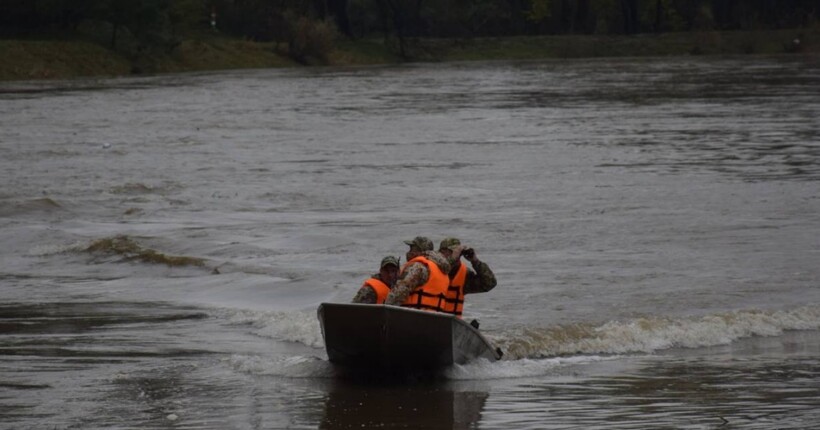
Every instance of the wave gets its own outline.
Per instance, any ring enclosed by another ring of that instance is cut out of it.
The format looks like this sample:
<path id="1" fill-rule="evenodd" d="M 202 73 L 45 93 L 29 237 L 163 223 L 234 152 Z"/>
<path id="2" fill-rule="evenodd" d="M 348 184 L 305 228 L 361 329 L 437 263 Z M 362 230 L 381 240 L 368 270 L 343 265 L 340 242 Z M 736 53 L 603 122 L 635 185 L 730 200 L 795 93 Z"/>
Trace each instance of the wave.
<path id="1" fill-rule="evenodd" d="M 602 325 L 578 324 L 545 328 L 522 328 L 486 336 L 505 351 L 505 359 L 514 360 L 579 355 L 649 353 L 672 348 L 695 348 L 729 344 L 739 339 L 757 336 L 777 336 L 788 330 L 820 330 L 820 306 L 812 305 L 790 310 L 767 311 L 763 310 L 741 310 L 696 317 L 671 318 L 667 317 L 646 317 L 623 321 L 611 321 Z"/>
<path id="2" fill-rule="evenodd" d="M 121 257 L 125 261 L 131 261 L 135 260 L 145 263 L 164 264 L 170 267 L 179 266 L 190 266 L 205 267 L 205 260 L 197 257 L 183 256 L 174 256 L 161 253 L 149 248 L 145 248 L 135 241 L 134 239 L 124 235 L 109 237 L 93 241 L 85 250 L 90 253 L 108 256 L 113 255 Z"/>
<path id="3" fill-rule="evenodd" d="M 33 245 L 23 254 L 30 257 L 46 257 L 60 254 L 82 252 L 88 247 L 88 243 L 81 241 L 72 241 L 74 242 L 60 243 L 53 243 L 37 244 Z"/>
<path id="4" fill-rule="evenodd" d="M 274 312 L 245 310 L 224 310 L 225 316 L 231 324 L 250 326 L 253 334 L 262 337 L 282 341 L 300 343 L 313 348 L 324 348 L 324 343 L 315 309 L 296 311 L 278 311 Z"/>
<path id="5" fill-rule="evenodd" d="M 47 197 L 43 198 L 32 199 L 7 205 L 0 205 L 0 216 L 10 216 L 34 213 L 54 213 L 64 210 L 62 206 L 56 201 L 50 198 Z"/>
<path id="6" fill-rule="evenodd" d="M 180 184 L 172 183 L 165 183 L 161 185 L 147 185 L 143 183 L 133 183 L 129 182 L 122 185 L 114 186 L 110 187 L 109 191 L 113 194 L 120 195 L 141 195 L 154 194 L 165 195 L 173 191 L 175 191 L 181 188 Z"/>
<path id="7" fill-rule="evenodd" d="M 820 306 L 814 305 L 790 310 L 771 311 L 759 310 L 742 310 L 695 317 L 645 317 L 622 321 L 611 321 L 600 325 L 582 324 L 542 328 L 527 328 L 500 330 L 485 336 L 505 351 L 503 359 L 498 362 L 479 360 L 462 365 L 455 365 L 443 370 L 440 376 L 448 380 L 486 380 L 563 374 L 584 365 L 622 359 L 629 356 L 653 353 L 673 348 L 696 348 L 730 344 L 740 339 L 757 336 L 777 336 L 791 330 L 820 330 Z M 273 356 L 234 355 L 227 359 L 233 368 L 244 373 L 295 378 L 331 378 L 341 375 L 317 349 L 324 349 L 324 343 L 314 309 L 274 312 L 224 309 L 222 316 L 232 324 L 249 326 L 252 334 L 279 341 L 299 343 L 315 349 L 291 355 Z"/>
<path id="8" fill-rule="evenodd" d="M 578 324 L 540 328 L 527 327 L 501 330 L 484 334 L 488 339 L 504 351 L 504 361 L 538 360 L 548 358 L 562 359 L 574 356 L 601 356 L 656 352 L 673 348 L 696 348 L 729 344 L 740 339 L 756 336 L 777 336 L 788 330 L 820 330 L 820 305 L 812 305 L 790 310 L 740 310 L 695 317 L 682 317 L 678 318 L 651 316 L 622 321 L 610 321 L 600 325 Z M 280 341 L 299 343 L 314 348 L 325 348 L 315 311 L 311 309 L 304 310 L 271 312 L 244 310 L 225 310 L 227 319 L 234 324 L 250 326 L 252 334 Z"/>
<path id="9" fill-rule="evenodd" d="M 619 359 L 624 356 L 577 356 L 573 357 L 558 357 L 539 359 L 520 359 L 513 361 L 504 360 L 497 362 L 492 362 L 482 359 L 462 365 L 454 365 L 444 370 L 442 376 L 450 380 L 479 380 L 532 377 L 550 374 L 559 374 L 565 369 L 592 363 Z"/>
<path id="10" fill-rule="evenodd" d="M 621 357 L 583 356 L 534 360 L 528 359 L 513 361 L 490 362 L 483 359 L 463 365 L 455 365 L 436 373 L 427 374 L 423 372 L 405 375 L 411 380 L 415 377 L 440 377 L 451 381 L 468 380 L 485 380 L 528 377 L 559 373 L 575 366 L 619 359 Z M 365 376 L 372 378 L 379 376 L 368 372 L 361 373 L 349 372 L 334 366 L 325 359 L 313 356 L 300 355 L 284 356 L 265 356 L 234 354 L 222 360 L 238 372 L 254 375 L 274 376 L 290 378 L 328 378 L 347 377 L 355 379 Z M 384 375 L 385 380 L 404 379 L 399 375 Z"/>
<path id="11" fill-rule="evenodd" d="M 230 357 L 225 359 L 232 368 L 239 372 L 254 375 L 277 376 L 292 378 L 329 378 L 336 375 L 336 370 L 330 363 L 317 357 L 303 356 L 289 356 L 267 357 L 243 355 L 235 354 Z"/>
<path id="12" fill-rule="evenodd" d="M 806 306 L 791 310 L 770 311 L 760 310 L 741 310 L 696 317 L 671 318 L 667 317 L 646 317 L 623 321 L 611 321 L 601 325 L 579 324 L 541 328 L 529 327 L 503 330 L 484 334 L 488 339 L 504 351 L 504 360 L 518 360 L 618 354 L 651 353 L 672 348 L 695 348 L 729 344 L 739 339 L 757 336 L 777 336 L 788 330 L 820 330 L 820 306 Z M 233 324 L 250 326 L 255 335 L 280 341 L 300 343 L 313 348 L 323 348 L 324 344 L 315 310 L 308 310 L 270 312 L 246 310 L 225 310 L 227 319 Z"/>

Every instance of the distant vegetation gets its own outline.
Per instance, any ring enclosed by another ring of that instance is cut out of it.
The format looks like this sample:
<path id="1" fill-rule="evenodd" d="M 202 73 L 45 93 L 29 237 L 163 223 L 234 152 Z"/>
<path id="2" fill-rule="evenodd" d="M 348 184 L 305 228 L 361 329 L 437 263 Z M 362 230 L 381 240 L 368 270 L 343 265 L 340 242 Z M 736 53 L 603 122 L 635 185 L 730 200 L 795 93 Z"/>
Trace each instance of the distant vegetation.
<path id="1" fill-rule="evenodd" d="M 123 66 L 131 73 L 203 68 L 242 67 L 248 63 L 258 66 L 282 65 L 291 62 L 307 64 L 330 64 L 446 58 L 446 51 L 480 41 L 529 37 L 562 36 L 571 41 L 584 34 L 598 41 L 620 36 L 685 33 L 694 34 L 708 42 L 709 34 L 734 31 L 768 32 L 786 29 L 803 29 L 812 34 L 817 34 L 820 3 L 816 0 L 379 0 L 3 0 L 0 28 L 0 51 L 17 50 L 15 58 L 52 54 L 39 52 L 43 45 L 9 45 L 8 41 L 69 41 L 90 44 L 67 48 L 60 59 L 41 66 L 42 73 L 25 66 L 6 65 L 5 77 L 27 73 L 32 77 L 60 76 L 59 68 L 77 51 L 89 56 L 93 45 L 116 54 L 116 58 L 99 59 L 86 67 L 120 71 Z M 802 45 L 780 46 L 780 50 L 801 49 Z M 252 49 L 240 42 L 257 44 Z"/>

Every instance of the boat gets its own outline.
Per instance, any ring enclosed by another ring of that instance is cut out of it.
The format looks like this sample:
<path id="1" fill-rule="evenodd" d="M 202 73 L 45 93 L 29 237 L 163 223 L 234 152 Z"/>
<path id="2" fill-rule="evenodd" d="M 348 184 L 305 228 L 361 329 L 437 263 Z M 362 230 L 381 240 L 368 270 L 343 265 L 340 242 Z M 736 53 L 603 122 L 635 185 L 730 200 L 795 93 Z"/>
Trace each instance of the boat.
<path id="1" fill-rule="evenodd" d="M 388 305 L 322 303 L 317 311 L 329 361 L 335 364 L 350 368 L 378 368 L 384 370 L 433 370 L 478 359 L 485 359 L 492 362 L 501 359 L 501 350 L 495 347 L 472 325 L 453 315 Z"/>

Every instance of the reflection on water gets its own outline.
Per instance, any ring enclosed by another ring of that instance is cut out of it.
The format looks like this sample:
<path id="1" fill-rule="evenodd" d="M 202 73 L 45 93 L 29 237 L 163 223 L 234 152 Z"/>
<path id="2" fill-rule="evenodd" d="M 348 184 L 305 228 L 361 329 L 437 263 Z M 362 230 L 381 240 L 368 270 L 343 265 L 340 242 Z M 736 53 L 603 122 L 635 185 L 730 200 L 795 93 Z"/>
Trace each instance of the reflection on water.
<path id="1" fill-rule="evenodd" d="M 610 359 L 556 363 L 527 378 L 498 376 L 490 379 L 447 381 L 442 376 L 400 380 L 369 380 L 339 373 L 290 378 L 270 369 L 277 364 L 260 338 L 249 339 L 262 350 L 227 356 L 224 351 L 238 352 L 249 345 L 239 341 L 236 324 L 226 334 L 201 310 L 156 304 L 79 302 L 36 305 L 11 304 L 0 307 L 0 388 L 0 416 L 8 425 L 57 427 L 75 425 L 84 428 L 160 428 L 164 427 L 262 429 L 297 428 L 348 429 L 352 428 L 505 429 L 533 429 L 556 428 L 601 429 L 690 428 L 805 429 L 808 423 L 820 422 L 820 359 L 820 331 L 791 331 L 777 337 L 754 337 L 715 347 L 666 351 L 657 355 L 617 356 Z M 239 373 L 234 363 L 252 359 L 258 366 L 243 366 Z M 493 363 L 508 370 L 516 361 Z M 208 352 L 207 348 L 221 345 L 222 351 Z"/>
<path id="2" fill-rule="evenodd" d="M 342 380 L 336 380 L 331 386 L 325 402 L 325 412 L 319 427 L 324 429 L 377 428 L 419 428 L 462 429 L 475 428 L 481 417 L 481 412 L 488 396 L 487 392 L 470 392 L 456 391 L 442 384 L 432 386 L 424 385 L 388 385 Z"/>
<path id="3" fill-rule="evenodd" d="M 55 358 L 92 357 L 110 358 L 115 356 L 130 357 L 188 353 L 192 354 L 203 353 L 195 349 L 184 351 L 178 349 L 166 350 L 159 338 L 147 343 L 136 337 L 128 339 L 127 333 L 135 327 L 190 321 L 194 323 L 206 317 L 205 313 L 158 304 L 122 303 L 116 302 L 99 302 L 95 303 L 75 303 L 5 304 L 0 307 L 0 335 L 14 335 L 1 338 L 0 355 L 9 356 L 46 356 Z"/>
<path id="4" fill-rule="evenodd" d="M 139 421 L 162 422 L 173 407 L 168 400 L 185 391 L 184 376 L 200 362 L 213 354 L 208 345 L 196 336 L 197 328 L 203 328 L 216 335 L 213 324 L 202 310 L 159 303 L 82 301 L 76 302 L 7 303 L 0 305 L 0 388 L 0 421 L 19 428 L 60 428 L 72 422 L 82 427 L 106 427 L 128 421 L 132 427 Z"/>

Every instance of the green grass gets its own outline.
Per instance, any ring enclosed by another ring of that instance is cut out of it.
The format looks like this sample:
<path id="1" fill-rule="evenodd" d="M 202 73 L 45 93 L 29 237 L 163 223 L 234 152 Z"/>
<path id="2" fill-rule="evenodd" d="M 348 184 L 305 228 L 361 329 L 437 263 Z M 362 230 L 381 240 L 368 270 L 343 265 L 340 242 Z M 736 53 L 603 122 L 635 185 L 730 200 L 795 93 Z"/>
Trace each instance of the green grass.
<path id="1" fill-rule="evenodd" d="M 446 44 L 439 42 L 429 43 L 430 47 L 443 61 L 462 61 L 510 59 L 569 58 L 597 57 L 658 56 L 754 54 L 779 54 L 787 52 L 798 33 L 803 33 L 802 51 L 817 53 L 820 49 L 820 31 L 781 30 L 762 32 L 708 32 L 645 34 L 630 36 L 615 36 L 599 35 L 581 36 L 573 35 L 474 39 Z"/>
<path id="2" fill-rule="evenodd" d="M 218 38 L 210 39 L 195 39 L 183 41 L 169 56 L 156 59 L 157 71 L 166 72 L 191 71 L 245 68 L 263 68 L 296 66 L 295 62 L 276 52 L 278 48 L 275 43 L 259 43 L 236 39 Z"/>
<path id="3" fill-rule="evenodd" d="M 93 43 L 78 41 L 22 40 L 0 40 L 0 79 L 15 80 L 59 78 L 67 78 L 94 75 L 119 75 L 128 74 L 131 69 L 131 64 L 127 59 Z"/>
<path id="4" fill-rule="evenodd" d="M 336 49 L 329 55 L 330 63 L 334 65 L 364 65 L 389 64 L 399 62 L 400 58 L 386 46 L 382 39 L 378 38 L 370 38 L 368 39 L 360 39 L 355 41 L 345 40 L 338 41 L 336 44 Z"/>
<path id="5" fill-rule="evenodd" d="M 820 54 L 820 28 L 808 29 L 747 32 L 705 32 L 650 34 L 631 36 L 579 35 L 464 39 L 423 39 L 410 41 L 409 48 L 416 61 L 457 61 L 599 57 L 757 54 L 780 54 L 790 51 L 791 41 L 802 33 L 800 54 Z M 260 43 L 226 37 L 216 34 L 191 34 L 171 51 L 129 57 L 88 40 L 0 40 L 0 80 L 16 80 L 126 75 L 132 73 L 161 73 L 245 68 L 295 67 L 300 65 L 287 57 L 287 45 L 271 43 Z M 355 65 L 390 64 L 402 61 L 380 38 L 337 41 L 335 49 L 327 57 L 328 64 L 342 66 Z"/>
<path id="6" fill-rule="evenodd" d="M 237 39 L 214 37 L 183 40 L 171 53 L 150 53 L 131 58 L 92 42 L 84 40 L 0 40 L 0 80 L 20 80 L 81 77 L 86 76 L 118 76 L 136 73 L 159 73 L 246 68 L 290 67 L 297 64 L 276 51 L 278 47 L 272 43 L 258 43 Z"/>

